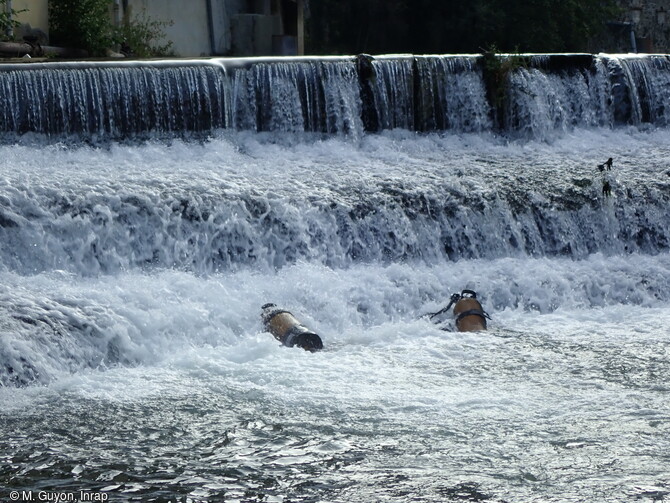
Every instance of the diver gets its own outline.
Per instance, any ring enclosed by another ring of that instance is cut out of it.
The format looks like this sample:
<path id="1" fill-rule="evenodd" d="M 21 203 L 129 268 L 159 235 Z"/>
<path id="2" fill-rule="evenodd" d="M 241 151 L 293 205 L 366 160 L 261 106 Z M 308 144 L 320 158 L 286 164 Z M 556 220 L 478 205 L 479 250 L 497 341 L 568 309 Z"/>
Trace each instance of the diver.
<path id="1" fill-rule="evenodd" d="M 605 163 L 601 164 L 598 165 L 598 168 L 601 172 L 605 170 L 606 169 L 609 171 L 611 171 L 613 162 L 613 158 L 610 157 Z"/>
<path id="2" fill-rule="evenodd" d="M 303 325 L 288 311 L 278 308 L 274 303 L 269 303 L 262 306 L 261 317 L 264 328 L 286 347 L 300 347 L 307 351 L 314 352 L 324 349 L 321 337 Z M 482 331 L 487 330 L 487 320 L 491 318 L 483 309 L 481 304 L 477 298 L 477 294 L 472 290 L 465 289 L 458 293 L 452 294 L 449 304 L 444 308 L 434 313 L 429 313 L 423 316 L 433 319 L 453 308 L 454 323 L 457 330 L 461 332 Z"/>
<path id="3" fill-rule="evenodd" d="M 449 304 L 444 308 L 434 313 L 428 313 L 427 316 L 432 319 L 448 311 L 453 306 L 454 325 L 459 332 L 482 331 L 487 330 L 487 319 L 491 319 L 489 315 L 483 309 L 481 304 L 477 299 L 477 294 L 472 290 L 464 289 L 460 294 L 456 293 L 452 294 Z"/>
<path id="4" fill-rule="evenodd" d="M 612 170 L 613 160 L 612 156 L 607 161 L 602 164 L 598 164 L 598 169 L 602 174 L 602 195 L 607 198 L 612 196 L 612 190 L 611 175 L 603 173 L 605 171 L 605 170 L 610 171 Z"/>
<path id="5" fill-rule="evenodd" d="M 323 343 L 321 337 L 310 330 L 303 325 L 288 311 L 280 309 L 274 303 L 269 303 L 262 306 L 261 318 L 265 329 L 269 332 L 286 347 L 300 347 L 307 351 L 314 352 L 323 349 Z"/>
<path id="6" fill-rule="evenodd" d="M 604 180 L 603 182 L 602 195 L 606 197 L 610 197 L 612 194 L 611 184 L 610 184 L 609 180 Z"/>

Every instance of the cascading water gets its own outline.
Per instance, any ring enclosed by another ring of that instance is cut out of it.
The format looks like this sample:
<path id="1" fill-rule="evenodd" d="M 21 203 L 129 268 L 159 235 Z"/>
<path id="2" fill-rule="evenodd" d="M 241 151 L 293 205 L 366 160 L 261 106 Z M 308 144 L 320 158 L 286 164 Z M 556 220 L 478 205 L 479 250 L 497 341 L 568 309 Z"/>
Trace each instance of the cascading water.
<path id="1" fill-rule="evenodd" d="M 10 66 L 1 69 L 0 88 L 0 131 L 21 134 L 31 132 L 60 135 L 124 138 L 152 132 L 208 131 L 214 128 L 226 127 L 224 102 L 226 81 L 220 67 L 214 63 L 202 63 L 195 65 L 153 64 L 134 64 L 116 65 L 64 64 L 60 65 Z"/>
<path id="2" fill-rule="evenodd" d="M 327 61 L 277 62 L 253 64 L 249 67 L 232 69 L 231 95 L 233 115 L 230 121 L 237 129 L 257 131 L 278 131 L 289 132 L 306 131 L 336 133 L 346 133 L 360 130 L 360 119 L 359 102 L 357 98 L 358 84 L 353 63 L 344 61 Z"/>
<path id="3" fill-rule="evenodd" d="M 473 56 L 468 57 L 458 56 L 450 57 L 429 56 L 415 58 L 417 80 L 418 84 L 416 106 L 418 110 L 419 123 L 416 128 L 421 131 L 451 130 L 459 132 L 480 132 L 492 130 L 491 107 L 486 98 L 486 87 L 481 70 L 478 66 L 478 58 Z"/>
<path id="4" fill-rule="evenodd" d="M 487 69 L 479 56 L 380 56 L 163 62 L 0 65 L 0 497 L 40 500 L 87 495 L 117 501 L 489 501 L 494 502 L 659 501 L 670 496 L 668 399 L 670 296 L 670 139 L 668 135 L 670 60 L 667 56 L 526 55 Z M 288 310 L 323 337 L 325 349 L 316 354 L 281 347 L 262 327 L 259 308 L 268 301 Z M 486 333 L 457 334 L 449 322 L 434 324 L 420 315 L 443 308 L 452 292 L 474 288 L 493 319 Z M 492 88 L 492 71 L 504 76 L 502 87 Z"/>
<path id="5" fill-rule="evenodd" d="M 602 62 L 596 59 L 591 68 L 572 68 L 559 72 L 548 72 L 540 67 L 520 68 L 510 73 L 510 80 L 506 103 L 506 130 L 522 132 L 527 137 L 549 137 L 556 131 L 567 131 L 575 127 L 596 127 L 611 126 L 612 122 L 609 104 L 611 92 L 611 86 Z"/>
<path id="6" fill-rule="evenodd" d="M 630 173 L 620 188 L 621 199 L 603 208 L 598 179 L 579 171 L 567 176 L 561 169 L 549 174 L 541 168 L 529 168 L 520 175 L 512 162 L 491 170 L 487 159 L 468 158 L 468 174 L 462 172 L 462 160 L 434 163 L 435 174 L 421 174 L 421 166 L 407 165 L 408 173 L 385 179 L 382 170 L 349 175 L 336 168 L 327 184 L 308 168 L 285 166 L 278 175 L 255 174 L 256 183 L 230 183 L 227 173 L 218 173 L 214 160 L 205 161 L 209 171 L 174 185 L 144 180 L 117 181 L 113 173 L 103 187 L 98 180 L 61 180 L 57 187 L 34 183 L 43 176 L 18 158 L 15 166 L 32 176 L 6 179 L 0 186 L 5 191 L 0 216 L 0 259 L 4 269 L 26 274 L 58 269 L 86 275 L 113 273 L 135 268 L 176 268 L 202 274 L 249 267 L 278 268 L 304 260 L 339 268 L 362 262 L 423 261 L 434 264 L 443 260 L 494 259 L 509 256 L 567 256 L 578 260 L 598 251 L 607 255 L 630 252 L 655 254 L 667 250 L 670 243 L 670 196 L 667 175 L 651 179 L 646 174 Z M 540 156 L 527 155 L 526 162 L 533 157 L 539 165 L 547 160 Z M 443 180 L 436 178 L 440 170 L 454 174 Z M 60 160 L 58 169 L 67 171 L 67 161 Z M 227 154 L 244 163 L 243 156 Z M 38 169 L 50 160 L 41 158 Z M 174 165 L 168 157 L 159 162 Z M 269 172 L 273 165 L 262 163 Z"/>
<path id="7" fill-rule="evenodd" d="M 615 103 L 615 116 L 619 122 L 629 123 L 637 125 L 648 123 L 660 126 L 667 126 L 670 119 L 670 111 L 667 106 L 670 98 L 670 77 L 667 73 L 670 69 L 670 58 L 666 57 L 639 58 L 623 58 L 625 59 L 611 58 L 606 59 L 613 82 L 613 96 Z"/>
<path id="8" fill-rule="evenodd" d="M 334 58 L 282 60 L 206 60 L 202 61 L 133 63 L 115 65 L 67 64 L 9 65 L 0 66 L 0 132 L 18 134 L 34 132 L 56 137 L 69 134 L 120 139 L 144 134 L 209 132 L 222 128 L 255 131 L 337 133 L 360 135 L 364 128 L 375 131 L 399 128 L 422 131 L 480 132 L 495 130 L 492 109 L 502 105 L 505 117 L 502 131 L 539 139 L 577 127 L 608 127 L 625 124 L 666 126 L 668 119 L 669 56 L 617 56 L 551 55 L 522 58 L 518 66 L 511 65 L 504 75 L 505 103 L 491 103 L 479 56 L 432 56 L 370 57 L 363 71 L 353 58 Z"/>

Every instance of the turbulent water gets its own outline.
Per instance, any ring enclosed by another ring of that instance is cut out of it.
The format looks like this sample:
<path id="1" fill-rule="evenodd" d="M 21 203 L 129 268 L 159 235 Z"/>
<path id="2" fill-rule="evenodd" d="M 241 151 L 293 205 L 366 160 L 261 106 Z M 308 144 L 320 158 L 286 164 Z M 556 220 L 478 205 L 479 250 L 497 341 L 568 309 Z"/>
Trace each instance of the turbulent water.
<path id="1" fill-rule="evenodd" d="M 141 141 L 117 141 L 109 131 L 71 130 L 6 137 L 0 156 L 0 499 L 20 501 L 76 501 L 98 497 L 111 501 L 350 502 L 388 501 L 593 502 L 646 502 L 670 500 L 670 165 L 670 132 L 666 129 L 664 73 L 647 62 L 601 57 L 592 72 L 551 73 L 541 58 L 511 75 L 504 130 L 497 128 L 474 58 L 376 58 L 375 78 L 365 91 L 348 61 L 293 63 L 237 69 L 221 89 L 221 121 L 194 138 L 166 137 L 169 121 Z M 269 301 L 287 309 L 324 339 L 325 350 L 315 353 L 283 347 L 261 327 L 260 307 Z M 474 288 L 492 318 L 486 333 L 456 333 L 447 318 L 436 325 L 422 316 L 446 305 L 452 292 Z M 276 106 L 248 113 L 261 83 L 299 72 L 298 87 L 276 85 L 268 91 Z M 603 75 L 624 79 L 626 72 L 646 99 L 612 98 L 620 89 Z M 155 75 L 155 92 L 169 93 L 169 78 Z M 418 73 L 426 84 L 408 99 Z M 612 172 L 597 168 L 612 156 Z M 603 182 L 611 184 L 612 196 L 603 195 Z M 144 127 L 133 121 L 131 136 Z"/>

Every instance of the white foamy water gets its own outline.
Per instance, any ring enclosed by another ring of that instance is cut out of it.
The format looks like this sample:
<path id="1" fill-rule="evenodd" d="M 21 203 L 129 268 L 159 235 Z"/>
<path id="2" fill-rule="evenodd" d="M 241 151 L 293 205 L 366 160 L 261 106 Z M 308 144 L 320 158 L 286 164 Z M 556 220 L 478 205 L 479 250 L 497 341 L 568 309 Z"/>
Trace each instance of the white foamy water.
<path id="1" fill-rule="evenodd" d="M 490 135 L 421 135 L 399 131 L 354 139 L 226 133 L 202 143 L 175 142 L 94 147 L 58 145 L 0 145 L 0 354 L 4 387 L 0 389 L 0 480 L 3 490 L 104 491 L 115 501 L 487 501 L 498 502 L 657 501 L 668 497 L 669 487 L 670 256 L 668 252 L 669 144 L 667 131 L 580 130 L 550 142 L 510 141 Z M 268 301 L 286 308 L 324 339 L 325 350 L 314 354 L 282 347 L 260 326 L 260 306 Z M 451 294 L 465 288 L 476 289 L 492 319 L 486 333 L 460 334 L 421 317 L 446 305 Z M 602 176 L 612 179 L 613 197 L 602 197 Z M 614 171 L 603 174 L 595 166 L 613 156 Z"/>

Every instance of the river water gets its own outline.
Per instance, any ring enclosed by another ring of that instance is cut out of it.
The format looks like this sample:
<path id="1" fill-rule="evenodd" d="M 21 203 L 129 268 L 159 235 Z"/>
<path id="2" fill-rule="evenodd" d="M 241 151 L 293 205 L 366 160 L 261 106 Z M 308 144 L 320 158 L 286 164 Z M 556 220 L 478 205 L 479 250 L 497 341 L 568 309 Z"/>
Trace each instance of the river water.
<path id="1" fill-rule="evenodd" d="M 281 502 L 646 502 L 670 500 L 670 150 L 670 133 L 662 125 L 602 127 L 590 123 L 567 128 L 542 127 L 537 136 L 500 134 L 479 126 L 458 131 L 418 133 L 403 129 L 333 134 L 215 129 L 206 137 L 91 143 L 28 135 L 0 144 L 0 499 L 21 501 L 56 500 Z M 261 327 L 261 306 L 269 301 L 288 310 L 323 338 L 325 349 L 317 354 L 282 346 Z M 492 319 L 485 333 L 456 333 L 447 318 L 436 325 L 422 316 L 446 305 L 452 292 L 475 289 Z M 612 172 L 596 168 L 612 156 Z M 603 196 L 603 181 L 611 183 L 612 196 Z"/>
<path id="2" fill-rule="evenodd" d="M 565 135 L 553 142 L 513 142 L 486 135 L 419 136 L 405 131 L 372 136 L 356 142 L 340 138 L 280 138 L 246 133 L 222 134 L 200 144 L 180 141 L 101 147 L 3 145 L 2 194 L 13 202 L 14 244 L 4 241 L 1 300 L 2 354 L 16 369 L 3 377 L 0 476 L 5 490 L 104 491 L 115 501 L 631 501 L 661 501 L 670 494 L 670 413 L 667 376 L 670 372 L 670 255 L 662 242 L 653 249 L 635 239 L 619 245 L 601 232 L 601 251 L 586 254 L 590 237 L 566 234 L 561 241 L 574 244 L 574 255 L 509 249 L 509 243 L 477 252 L 463 244 L 455 260 L 438 248 L 439 237 L 397 218 L 391 202 L 373 199 L 380 185 L 398 192 L 432 194 L 437 200 L 465 192 L 489 205 L 479 216 L 458 205 L 452 215 L 462 233 L 480 233 L 467 225 L 491 211 L 483 242 L 504 241 L 505 206 L 482 194 L 512 192 L 508 179 L 525 178 L 530 196 L 547 200 L 571 187 L 590 202 L 596 225 L 611 225 L 643 193 L 668 191 L 669 133 L 592 130 Z M 446 304 L 451 292 L 475 288 L 493 319 L 486 333 L 460 334 L 420 318 Z M 325 350 L 315 354 L 282 347 L 261 328 L 259 307 L 267 301 L 285 307 L 324 338 Z M 379 250 L 380 238 L 363 242 L 359 260 L 340 243 L 318 239 L 334 223 L 320 209 L 337 202 L 350 210 L 369 202 L 366 219 L 351 219 L 352 233 L 365 240 L 361 226 L 398 235 Z M 190 227 L 171 232 L 173 203 L 188 198 L 192 209 L 239 237 L 235 247 L 256 258 L 231 262 L 213 245 L 217 237 L 203 229 L 196 247 Z M 250 205 L 229 209 L 220 198 L 264 202 L 263 210 L 277 221 L 267 229 L 248 230 Z M 614 195 L 604 199 L 596 165 L 608 156 L 614 157 Z M 116 235 L 121 219 L 137 218 L 137 236 Z M 62 211 L 52 202 L 60 197 L 79 210 Z M 33 384 L 18 388 L 12 385 L 19 378 Z M 581 188 L 571 180 L 594 180 Z M 144 252 L 147 241 L 159 256 Z"/>

